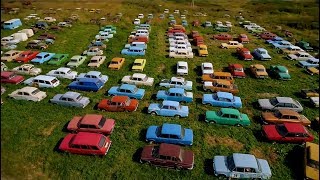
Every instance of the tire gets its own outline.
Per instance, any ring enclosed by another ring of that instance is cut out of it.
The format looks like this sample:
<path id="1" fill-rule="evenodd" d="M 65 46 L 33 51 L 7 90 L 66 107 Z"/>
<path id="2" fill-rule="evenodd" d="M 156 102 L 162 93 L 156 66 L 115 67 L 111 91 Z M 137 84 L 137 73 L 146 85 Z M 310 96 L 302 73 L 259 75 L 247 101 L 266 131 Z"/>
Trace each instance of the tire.
<path id="1" fill-rule="evenodd" d="M 154 112 L 149 113 L 153 116 L 158 115 L 156 114 L 158 113 Z"/>
<path id="2" fill-rule="evenodd" d="M 241 127 L 243 125 L 239 124 L 236 124 L 237 127 Z"/>
<path id="3" fill-rule="evenodd" d="M 226 175 L 220 175 L 219 174 L 218 179 L 227 179 Z"/>
<path id="4" fill-rule="evenodd" d="M 208 123 L 212 124 L 216 124 L 216 122 L 215 121 L 211 121 Z"/>
<path id="5" fill-rule="evenodd" d="M 113 96 L 111 97 L 116 96 L 114 94 L 110 94 L 110 96 Z"/>
<path id="6" fill-rule="evenodd" d="M 179 119 L 180 118 L 182 117 L 179 115 L 175 115 L 174 117 Z"/>

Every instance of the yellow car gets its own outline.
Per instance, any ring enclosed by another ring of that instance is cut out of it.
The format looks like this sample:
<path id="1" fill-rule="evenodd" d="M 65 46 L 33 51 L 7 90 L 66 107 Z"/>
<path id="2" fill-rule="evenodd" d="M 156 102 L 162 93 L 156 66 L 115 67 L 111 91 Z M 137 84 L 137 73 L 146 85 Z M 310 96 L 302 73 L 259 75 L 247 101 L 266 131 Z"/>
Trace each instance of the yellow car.
<path id="1" fill-rule="evenodd" d="M 308 179 L 319 180 L 319 145 L 314 143 L 306 142 L 305 147 L 304 161 L 305 173 L 305 178 Z"/>
<path id="2" fill-rule="evenodd" d="M 125 61 L 125 58 L 121 58 L 117 57 L 115 58 L 113 58 L 110 63 L 108 67 L 110 69 L 115 70 L 119 70 L 123 65 Z"/>
<path id="3" fill-rule="evenodd" d="M 308 67 L 310 68 L 306 68 L 308 69 L 306 70 L 308 74 L 312 75 L 317 74 L 315 75 L 319 75 L 319 67 Z"/>
<path id="4" fill-rule="evenodd" d="M 203 44 L 199 45 L 198 46 L 198 52 L 199 56 L 208 56 L 208 53 L 207 46 Z"/>
<path id="5" fill-rule="evenodd" d="M 146 59 L 135 59 L 135 60 L 132 67 L 132 71 L 138 71 L 142 72 L 144 69 L 146 63 Z"/>
<path id="6" fill-rule="evenodd" d="M 242 44 L 237 41 L 230 41 L 227 43 L 221 43 L 221 46 L 220 47 L 224 49 L 230 49 L 243 48 L 243 44 Z"/>
<path id="7" fill-rule="evenodd" d="M 259 64 L 253 64 L 255 65 L 250 65 L 250 70 L 255 77 L 258 78 L 268 78 L 268 72 L 267 74 L 266 69 L 263 65 Z"/>

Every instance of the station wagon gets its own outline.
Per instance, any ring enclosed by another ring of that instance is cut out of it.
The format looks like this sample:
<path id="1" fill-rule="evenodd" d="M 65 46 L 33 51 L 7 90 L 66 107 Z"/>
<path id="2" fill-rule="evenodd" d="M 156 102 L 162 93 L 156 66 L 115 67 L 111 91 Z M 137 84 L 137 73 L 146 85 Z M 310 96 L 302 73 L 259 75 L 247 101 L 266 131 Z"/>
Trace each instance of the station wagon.
<path id="1" fill-rule="evenodd" d="M 302 106 L 297 100 L 293 99 L 290 97 L 273 97 L 275 98 L 267 99 L 258 99 L 258 103 L 260 108 L 263 110 L 268 110 L 270 111 L 280 109 L 289 109 L 293 110 L 297 112 L 301 112 L 303 111 L 303 107 Z"/>
<path id="2" fill-rule="evenodd" d="M 125 55 L 134 56 L 144 56 L 145 54 L 145 49 L 138 47 L 131 47 L 128 49 L 123 49 L 121 52 L 121 54 Z"/>
<path id="3" fill-rule="evenodd" d="M 38 76 L 30 78 L 24 81 L 24 84 L 31 86 L 33 86 L 42 88 L 53 88 L 58 86 L 59 84 L 60 86 L 60 81 L 55 77 L 44 75 L 38 75 Z"/>
<path id="4" fill-rule="evenodd" d="M 170 79 L 162 79 L 159 84 L 160 88 L 161 86 L 163 87 L 172 88 L 170 87 L 182 88 L 186 90 L 192 90 L 192 88 L 193 82 L 191 81 L 184 80 L 186 79 L 182 77 L 173 77 Z"/>
<path id="5" fill-rule="evenodd" d="M 69 68 L 63 67 L 62 67 L 58 68 L 59 69 L 49 71 L 46 75 L 55 77 L 59 78 L 74 79 L 75 79 L 78 73 L 75 71 L 73 71 Z"/>
<path id="6" fill-rule="evenodd" d="M 202 82 L 207 81 L 214 82 L 212 81 L 219 80 L 226 80 L 230 82 L 231 83 L 235 82 L 234 81 L 233 76 L 232 77 L 231 73 L 227 72 L 214 72 L 211 74 L 206 74 L 202 75 Z"/>
<path id="7" fill-rule="evenodd" d="M 305 126 L 310 126 L 312 122 L 303 115 L 301 115 L 295 111 L 291 110 L 283 109 L 278 109 L 280 110 L 276 110 L 273 112 L 262 112 L 261 115 L 261 119 L 264 124 L 281 124 L 286 122 L 291 123 L 299 123 Z"/>
<path id="8" fill-rule="evenodd" d="M 71 89 L 86 91 L 92 91 L 96 92 L 101 89 L 104 85 L 104 84 L 100 79 L 92 78 L 81 78 L 76 81 L 71 82 L 68 86 L 68 87 L 66 88 Z"/>
<path id="9" fill-rule="evenodd" d="M 205 81 L 203 83 L 203 87 L 204 91 L 208 91 L 215 92 L 220 91 L 225 92 L 229 92 L 235 95 L 235 94 L 239 93 L 239 89 L 238 89 L 237 85 L 230 83 L 230 81 L 224 80 L 214 80 L 213 82 Z"/>

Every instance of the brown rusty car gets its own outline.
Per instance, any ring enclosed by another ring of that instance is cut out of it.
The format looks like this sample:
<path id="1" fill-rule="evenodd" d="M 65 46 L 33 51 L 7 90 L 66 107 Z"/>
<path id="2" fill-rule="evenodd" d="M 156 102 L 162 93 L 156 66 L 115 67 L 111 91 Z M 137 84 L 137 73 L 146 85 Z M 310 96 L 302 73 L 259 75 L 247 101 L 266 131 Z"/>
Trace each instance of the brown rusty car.
<path id="1" fill-rule="evenodd" d="M 232 93 L 234 95 L 238 93 L 239 93 L 239 89 L 238 89 L 237 85 L 233 84 L 226 80 L 214 80 L 213 82 L 205 81 L 203 84 L 203 89 L 206 91 L 217 92 L 219 91 Z"/>
<path id="2" fill-rule="evenodd" d="M 213 82 L 213 81 L 218 79 L 219 80 L 226 80 L 230 82 L 230 83 L 234 83 L 234 80 L 232 75 L 230 74 L 232 73 L 226 72 L 215 72 L 212 74 L 206 74 L 202 75 L 202 82 L 207 81 Z"/>
<path id="3" fill-rule="evenodd" d="M 305 126 L 309 126 L 311 125 L 311 121 L 307 119 L 304 115 L 301 115 L 293 110 L 281 109 L 282 110 L 277 110 L 273 112 L 262 112 L 261 118 L 264 124 L 274 124 L 291 123 L 297 123 L 301 124 Z"/>

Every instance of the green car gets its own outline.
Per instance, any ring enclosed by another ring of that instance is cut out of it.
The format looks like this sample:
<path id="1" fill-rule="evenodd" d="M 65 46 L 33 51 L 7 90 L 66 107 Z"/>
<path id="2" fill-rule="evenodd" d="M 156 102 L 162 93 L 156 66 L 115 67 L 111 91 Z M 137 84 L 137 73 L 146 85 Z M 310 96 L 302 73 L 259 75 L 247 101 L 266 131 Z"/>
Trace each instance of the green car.
<path id="1" fill-rule="evenodd" d="M 215 31 L 222 32 L 229 32 L 230 30 L 230 28 L 226 26 L 215 26 Z"/>
<path id="2" fill-rule="evenodd" d="M 67 66 L 68 67 L 72 68 L 80 66 L 86 59 L 86 56 L 82 56 L 76 55 L 72 57 L 68 63 Z"/>
<path id="3" fill-rule="evenodd" d="M 246 114 L 244 114 L 240 113 L 237 109 L 227 108 L 221 108 L 220 111 L 206 111 L 206 115 L 205 120 L 207 122 L 220 124 L 231 125 L 242 126 L 246 126 L 250 125 L 250 120 Z"/>
<path id="4" fill-rule="evenodd" d="M 106 29 L 111 29 L 111 33 L 116 34 L 116 30 L 117 28 L 115 26 L 111 25 L 107 25 L 105 26 L 100 28 L 100 31 L 104 31 Z"/>
<path id="5" fill-rule="evenodd" d="M 270 68 L 270 75 L 272 75 L 277 78 L 283 80 L 291 80 L 291 77 L 289 73 L 288 74 L 288 70 L 285 66 L 277 65 L 271 65 Z"/>
<path id="6" fill-rule="evenodd" d="M 259 34 L 263 32 L 264 32 L 264 30 L 259 28 L 254 28 L 256 29 L 251 29 L 250 32 L 251 33 L 255 34 Z"/>
<path id="7" fill-rule="evenodd" d="M 69 54 L 55 54 L 50 60 L 49 62 L 48 60 L 48 64 L 55 65 L 60 65 L 65 62 L 66 62 L 67 58 L 68 60 Z"/>

